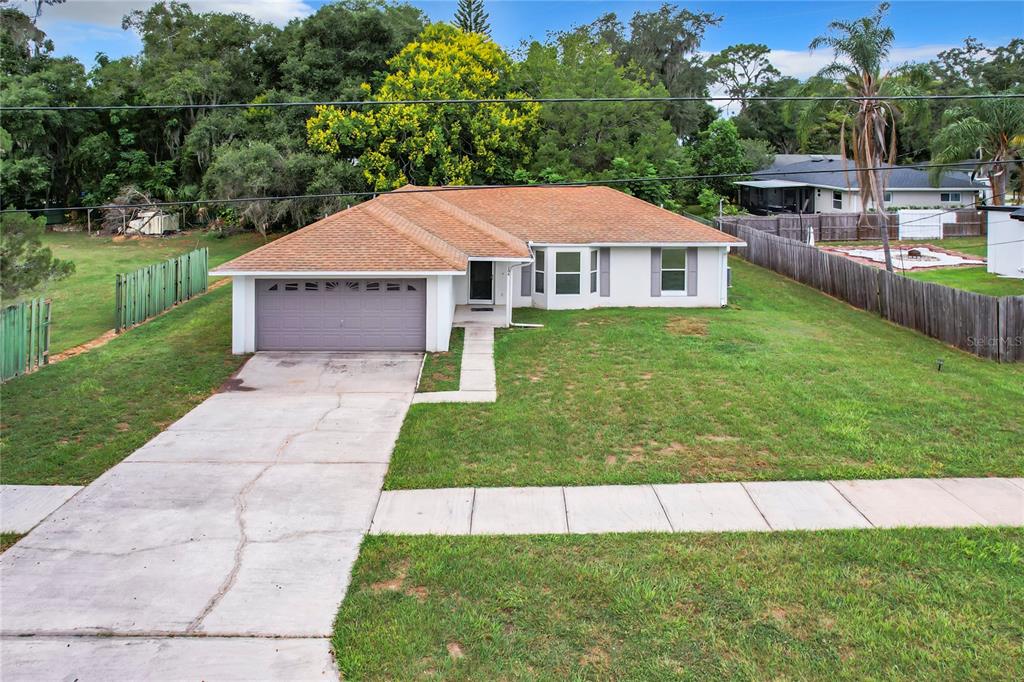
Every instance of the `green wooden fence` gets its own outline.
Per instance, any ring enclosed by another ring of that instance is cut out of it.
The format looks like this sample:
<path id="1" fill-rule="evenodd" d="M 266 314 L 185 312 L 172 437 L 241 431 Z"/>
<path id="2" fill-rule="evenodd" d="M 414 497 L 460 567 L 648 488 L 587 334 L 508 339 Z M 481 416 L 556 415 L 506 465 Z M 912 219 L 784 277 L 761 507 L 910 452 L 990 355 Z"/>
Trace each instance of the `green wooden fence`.
<path id="1" fill-rule="evenodd" d="M 115 330 L 119 333 L 125 329 L 138 324 L 157 314 L 206 291 L 208 284 L 208 249 L 201 248 L 163 262 L 148 266 L 131 273 L 117 275 L 115 296 L 116 314 Z"/>
<path id="2" fill-rule="evenodd" d="M 21 303 L 4 307 L 0 315 L 0 350 L 2 354 L 0 361 L 0 382 L 31 372 L 48 362 L 51 312 L 51 301 L 37 298 Z"/>

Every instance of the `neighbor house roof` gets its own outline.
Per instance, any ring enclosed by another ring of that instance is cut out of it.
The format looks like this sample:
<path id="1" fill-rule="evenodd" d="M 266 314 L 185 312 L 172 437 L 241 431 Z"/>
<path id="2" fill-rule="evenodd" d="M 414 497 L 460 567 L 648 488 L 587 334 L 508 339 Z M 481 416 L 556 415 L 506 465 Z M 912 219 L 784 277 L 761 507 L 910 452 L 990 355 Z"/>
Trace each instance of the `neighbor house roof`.
<path id="1" fill-rule="evenodd" d="M 830 156 L 818 156 L 794 162 L 780 162 L 777 157 L 775 162 L 766 169 L 752 173 L 754 180 L 783 180 L 790 183 L 799 183 L 807 186 L 843 189 L 848 188 L 859 189 L 856 173 L 852 170 L 857 166 L 851 158 L 845 161 L 840 157 Z M 914 168 L 891 166 L 886 184 L 886 190 L 915 189 L 946 189 L 979 190 L 984 186 L 973 181 L 967 172 L 958 171 L 944 172 L 937 187 L 932 184 L 927 171 Z M 741 181 L 733 184 L 749 184 L 749 181 Z"/>
<path id="2" fill-rule="evenodd" d="M 550 244 L 742 244 L 737 238 L 608 187 L 437 188 L 434 192 L 408 186 L 334 214 L 215 268 L 214 273 L 271 272 L 464 272 L 469 258 L 496 258 L 525 261 L 530 258 L 529 243 Z"/>

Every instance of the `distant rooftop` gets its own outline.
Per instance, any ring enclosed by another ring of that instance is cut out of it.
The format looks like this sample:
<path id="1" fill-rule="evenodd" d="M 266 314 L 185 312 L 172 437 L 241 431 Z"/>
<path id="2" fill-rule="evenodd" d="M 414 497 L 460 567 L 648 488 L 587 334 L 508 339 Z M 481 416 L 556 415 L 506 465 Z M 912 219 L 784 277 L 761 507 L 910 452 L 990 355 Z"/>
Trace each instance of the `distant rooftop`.
<path id="1" fill-rule="evenodd" d="M 804 185 L 837 188 L 859 188 L 858 181 L 853 170 L 855 165 L 852 159 L 843 160 L 840 155 L 781 154 L 776 156 L 772 164 L 766 169 L 752 173 L 755 180 L 760 181 L 768 180 L 785 181 L 789 186 Z M 909 167 L 891 166 L 886 185 L 888 189 L 982 189 L 983 185 L 972 180 L 968 169 L 964 171 L 956 170 L 943 173 L 937 187 L 932 185 L 927 171 Z"/>

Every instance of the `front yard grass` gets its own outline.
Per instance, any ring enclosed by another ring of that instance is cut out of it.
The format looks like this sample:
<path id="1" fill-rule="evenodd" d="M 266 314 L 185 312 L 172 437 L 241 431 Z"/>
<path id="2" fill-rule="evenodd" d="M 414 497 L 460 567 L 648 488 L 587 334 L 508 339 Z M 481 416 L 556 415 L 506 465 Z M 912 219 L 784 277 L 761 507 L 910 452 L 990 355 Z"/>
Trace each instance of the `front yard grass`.
<path id="1" fill-rule="evenodd" d="M 128 455 L 211 394 L 241 365 L 245 358 L 230 355 L 231 289 L 228 285 L 189 302 L 118 337 L 106 345 L 6 383 L 0 389 L 3 410 L 0 437 L 0 480 L 6 484 L 86 484 Z"/>
<path id="2" fill-rule="evenodd" d="M 465 329 L 460 327 L 453 327 L 451 333 L 448 352 L 426 353 L 417 392 L 458 391 L 460 384 L 461 359 L 463 350 Z"/>
<path id="3" fill-rule="evenodd" d="M 110 237 L 90 236 L 82 232 L 66 233 L 49 232 L 44 235 L 43 242 L 57 257 L 73 261 L 76 267 L 75 273 L 66 279 L 50 283 L 38 291 L 31 292 L 30 296 L 41 296 L 53 299 L 50 353 L 55 354 L 87 342 L 114 328 L 115 275 L 159 262 L 197 248 L 208 247 L 211 268 L 263 244 L 266 240 L 258 234 L 246 233 L 223 238 L 199 232 L 193 232 L 167 237 L 143 237 L 115 241 Z"/>
<path id="4" fill-rule="evenodd" d="M 696 481 L 906 477 L 911 476 L 1020 476 L 1024 469 L 1024 423 L 1016 406 L 1024 405 L 1024 365 L 1002 365 L 963 353 L 738 259 L 732 259 L 734 285 L 728 309 L 603 309 L 587 311 L 516 310 L 516 320 L 545 324 L 543 329 L 498 330 L 495 347 L 499 397 L 495 404 L 415 404 L 407 416 L 386 478 L 386 488 L 604 484 Z M 942 372 L 935 371 L 938 358 L 945 360 Z"/>
<path id="5" fill-rule="evenodd" d="M 364 541 L 349 592 L 337 618 L 333 644 L 344 679 L 852 679 L 1023 679 L 1024 529 L 925 530 L 919 529 L 698 535 L 655 534 L 527 537 L 432 537 L 370 536 Z"/>

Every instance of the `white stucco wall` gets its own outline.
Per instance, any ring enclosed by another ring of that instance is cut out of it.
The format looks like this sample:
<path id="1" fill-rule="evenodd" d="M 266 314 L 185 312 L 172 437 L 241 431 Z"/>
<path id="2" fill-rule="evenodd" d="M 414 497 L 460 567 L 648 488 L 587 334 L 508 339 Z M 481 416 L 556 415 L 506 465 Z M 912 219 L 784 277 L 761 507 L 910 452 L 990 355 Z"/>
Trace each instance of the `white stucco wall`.
<path id="1" fill-rule="evenodd" d="M 718 307 L 727 304 L 727 290 L 725 285 L 726 247 L 697 247 L 697 292 L 696 296 L 672 295 L 651 296 L 651 247 L 610 247 L 610 296 L 602 297 L 599 292 L 590 292 L 589 262 L 590 247 L 561 246 L 556 247 L 542 247 L 546 254 L 545 293 L 524 297 L 519 295 L 521 274 L 515 271 L 513 279 L 513 306 L 518 307 L 533 307 L 549 309 L 581 309 L 601 307 Z M 555 265 L 557 252 L 576 251 L 580 253 L 583 272 L 581 274 L 581 294 L 555 294 Z"/>
<path id="2" fill-rule="evenodd" d="M 977 191 L 936 189 L 905 190 L 897 189 L 888 190 L 891 195 L 891 200 L 887 203 L 887 207 L 939 207 L 947 209 L 973 205 L 977 196 Z M 814 211 L 820 213 L 844 213 L 861 211 L 860 192 L 844 190 L 839 190 L 843 198 L 843 205 L 841 209 L 833 208 L 832 201 L 832 190 L 823 188 L 816 188 L 814 192 Z M 947 192 L 960 192 L 961 198 L 960 202 L 941 202 L 941 194 Z"/>
<path id="3" fill-rule="evenodd" d="M 255 352 L 255 278 L 250 276 L 237 276 L 232 278 L 232 353 L 236 355 Z"/>
<path id="4" fill-rule="evenodd" d="M 988 211 L 987 260 L 987 272 L 1008 277 L 1024 278 L 1024 229 L 1024 222 L 1012 220 L 1007 212 Z"/>
<path id="5" fill-rule="evenodd" d="M 443 352 L 448 350 L 449 346 L 450 335 L 456 302 L 455 303 L 453 276 L 449 275 L 441 275 L 426 277 L 427 288 L 426 295 L 426 340 L 425 347 L 428 352 Z"/>

